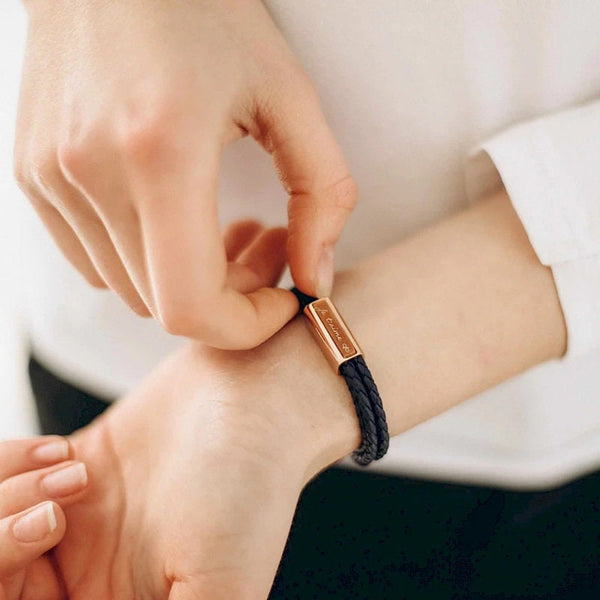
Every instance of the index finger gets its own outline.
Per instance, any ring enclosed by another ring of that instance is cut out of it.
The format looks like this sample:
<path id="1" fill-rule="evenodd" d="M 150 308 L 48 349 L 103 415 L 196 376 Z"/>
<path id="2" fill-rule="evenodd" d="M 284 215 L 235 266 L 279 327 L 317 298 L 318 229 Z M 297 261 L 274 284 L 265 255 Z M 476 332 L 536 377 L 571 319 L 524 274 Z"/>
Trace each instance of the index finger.
<path id="1" fill-rule="evenodd" d="M 181 157 L 181 161 L 170 160 L 159 178 L 147 179 L 145 185 L 137 184 L 136 193 L 145 197 L 137 202 L 147 265 L 158 315 L 164 328 L 170 333 L 193 338 L 222 349 L 243 349 L 257 346 L 283 327 L 295 314 L 298 308 L 297 300 L 291 292 L 276 288 L 262 288 L 245 294 L 227 286 L 227 258 L 217 212 L 217 179 L 221 147 L 218 142 L 206 140 L 198 143 L 193 159 Z"/>

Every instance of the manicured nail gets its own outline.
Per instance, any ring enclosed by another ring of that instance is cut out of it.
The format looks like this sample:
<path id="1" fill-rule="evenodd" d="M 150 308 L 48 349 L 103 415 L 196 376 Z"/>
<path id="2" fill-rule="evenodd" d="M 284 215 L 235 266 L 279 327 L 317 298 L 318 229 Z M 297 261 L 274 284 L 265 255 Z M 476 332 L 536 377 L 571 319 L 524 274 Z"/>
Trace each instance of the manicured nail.
<path id="1" fill-rule="evenodd" d="M 42 487 L 47 494 L 52 497 L 63 497 L 78 492 L 86 486 L 88 481 L 86 468 L 84 464 L 80 462 L 75 463 L 46 475 L 42 480 Z"/>
<path id="2" fill-rule="evenodd" d="M 27 543 L 40 541 L 55 530 L 57 526 L 57 522 L 53 504 L 52 502 L 45 502 L 40 504 L 18 519 L 13 526 L 13 535 L 17 541 Z"/>
<path id="3" fill-rule="evenodd" d="M 33 452 L 33 457 L 40 462 L 49 463 L 56 463 L 68 459 L 69 455 L 69 445 L 67 440 L 57 440 L 38 446 Z"/>
<path id="4" fill-rule="evenodd" d="M 318 297 L 330 296 L 332 290 L 334 274 L 334 250 L 332 246 L 325 246 L 322 250 L 317 265 L 317 269 L 316 292 Z"/>

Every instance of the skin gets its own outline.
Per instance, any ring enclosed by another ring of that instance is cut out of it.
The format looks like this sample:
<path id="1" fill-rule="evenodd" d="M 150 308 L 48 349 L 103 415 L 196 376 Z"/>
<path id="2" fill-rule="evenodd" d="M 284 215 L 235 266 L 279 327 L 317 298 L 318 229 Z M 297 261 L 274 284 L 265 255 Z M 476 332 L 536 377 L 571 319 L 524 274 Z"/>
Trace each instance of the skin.
<path id="1" fill-rule="evenodd" d="M 308 294 L 327 295 L 333 279 L 333 248 L 357 199 L 356 187 L 338 145 L 324 117 L 315 88 L 259 0 L 181 0 L 166 3 L 159 0 L 32 0 L 26 2 L 29 24 L 15 142 L 15 177 L 65 256 L 93 286 L 112 288 L 137 314 L 155 317 L 170 333 L 190 337 L 220 348 L 249 348 L 258 345 L 280 329 L 297 312 L 297 301 L 289 291 L 262 285 L 238 264 L 229 262 L 217 217 L 218 170 L 224 146 L 250 134 L 270 155 L 289 200 L 288 259 L 296 285 Z M 211 318 L 217 309 L 222 319 Z"/>
<path id="2" fill-rule="evenodd" d="M 70 439 L 77 458 L 87 464 L 91 479 L 84 498 L 65 509 L 68 531 L 53 553 L 54 572 L 45 572 L 33 583 L 51 588 L 62 582 L 64 596 L 74 599 L 150 598 L 180 600 L 211 598 L 264 600 L 268 595 L 302 487 L 318 472 L 357 447 L 361 436 L 349 393 L 342 379 L 334 375 L 301 319 L 297 318 L 268 342 L 252 350 L 232 353 L 192 343 L 165 361 L 138 389 Z M 538 363 L 563 355 L 566 345 L 566 330 L 551 272 L 539 262 L 505 192 L 432 227 L 337 276 L 332 297 L 361 344 L 381 393 L 393 436 L 467 398 Z"/>
<path id="3" fill-rule="evenodd" d="M 26 598 L 42 598 L 42 584 L 44 597 L 60 597 L 60 586 L 54 574 L 54 568 L 49 556 L 44 554 L 58 544 L 64 537 L 66 530 L 66 520 L 63 509 L 82 499 L 86 491 L 85 481 L 69 486 L 58 493 L 49 494 L 44 486 L 44 477 L 81 463 L 73 460 L 73 449 L 66 440 L 53 436 L 0 442 L 0 600 Z M 42 518 L 37 521 L 38 535 L 25 541 L 14 534 L 23 518 L 28 519 L 36 508 L 42 508 Z M 61 456 L 37 456 L 36 451 L 40 448 L 59 443 Z M 54 517 L 48 519 L 48 512 Z"/>

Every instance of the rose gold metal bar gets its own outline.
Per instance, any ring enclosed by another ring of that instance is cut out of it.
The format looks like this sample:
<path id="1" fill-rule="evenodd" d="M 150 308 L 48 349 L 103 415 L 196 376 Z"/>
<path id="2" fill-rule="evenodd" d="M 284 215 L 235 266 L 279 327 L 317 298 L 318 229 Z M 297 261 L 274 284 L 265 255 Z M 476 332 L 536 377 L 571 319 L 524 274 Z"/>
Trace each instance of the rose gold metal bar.
<path id="1" fill-rule="evenodd" d="M 339 365 L 363 353 L 346 324 L 329 298 L 321 298 L 305 306 L 304 312 L 312 326 L 310 327 L 325 355 L 335 371 L 339 373 Z"/>

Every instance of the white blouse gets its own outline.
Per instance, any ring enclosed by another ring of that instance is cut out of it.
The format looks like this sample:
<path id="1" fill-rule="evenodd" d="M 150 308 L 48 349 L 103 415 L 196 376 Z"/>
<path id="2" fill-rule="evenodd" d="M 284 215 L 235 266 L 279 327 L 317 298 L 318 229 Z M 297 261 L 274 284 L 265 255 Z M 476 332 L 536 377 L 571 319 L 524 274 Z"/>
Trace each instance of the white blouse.
<path id="1" fill-rule="evenodd" d="M 359 188 L 360 201 L 336 250 L 338 266 L 344 268 L 399 241 L 425 225 L 454 213 L 504 183 L 541 261 L 552 267 L 568 328 L 568 356 L 532 369 L 393 439 L 389 454 L 372 469 L 417 476 L 521 488 L 552 486 L 600 466 L 600 71 L 600 3 L 590 0 L 529 0 L 426 2 L 419 0 L 269 0 L 264 3 L 317 86 L 326 115 L 344 151 Z M 34 349 L 43 361 L 66 379 L 109 398 L 129 389 L 181 340 L 168 336 L 153 322 L 135 317 L 113 294 L 89 288 L 60 255 L 32 216 L 27 314 Z M 252 216 L 273 225 L 286 222 L 285 195 L 266 153 L 247 138 L 226 148 L 220 178 L 220 212 L 223 221 Z"/>

